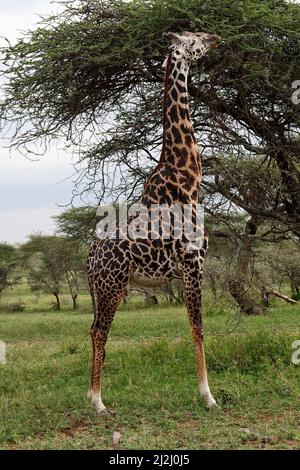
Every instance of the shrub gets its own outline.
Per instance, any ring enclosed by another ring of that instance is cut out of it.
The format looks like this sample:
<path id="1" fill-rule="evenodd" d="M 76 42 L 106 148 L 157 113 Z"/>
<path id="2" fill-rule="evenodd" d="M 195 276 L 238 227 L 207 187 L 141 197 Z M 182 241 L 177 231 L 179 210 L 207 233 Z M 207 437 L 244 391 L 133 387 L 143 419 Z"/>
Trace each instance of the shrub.
<path id="1" fill-rule="evenodd" d="M 4 311 L 4 312 L 13 313 L 22 312 L 25 310 L 25 306 L 23 302 L 19 301 L 16 301 L 18 302 L 7 304 L 5 304 L 0 307 L 0 309 Z"/>

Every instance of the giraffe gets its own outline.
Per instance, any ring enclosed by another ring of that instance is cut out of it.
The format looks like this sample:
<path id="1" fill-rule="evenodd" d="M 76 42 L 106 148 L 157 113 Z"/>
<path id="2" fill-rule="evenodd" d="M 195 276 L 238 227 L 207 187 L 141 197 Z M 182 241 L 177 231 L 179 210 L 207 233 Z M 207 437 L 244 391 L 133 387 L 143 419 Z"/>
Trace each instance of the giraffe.
<path id="1" fill-rule="evenodd" d="M 117 307 L 127 293 L 129 285 L 155 287 L 176 278 L 182 279 L 189 320 L 196 353 L 199 389 L 208 409 L 217 404 L 209 388 L 206 368 L 203 341 L 204 332 L 201 308 L 201 289 L 204 257 L 208 248 L 208 235 L 197 218 L 197 211 L 201 177 L 201 159 L 190 116 L 187 86 L 189 67 L 210 49 L 218 46 L 220 38 L 215 34 L 185 32 L 180 34 L 170 32 L 163 35 L 171 41 L 168 55 L 163 65 L 165 69 L 163 117 L 163 141 L 161 155 L 158 164 L 145 183 L 139 211 L 128 219 L 125 224 L 121 223 L 117 226 L 117 236 L 110 232 L 103 238 L 95 240 L 92 244 L 87 263 L 89 286 L 94 308 L 94 320 L 91 328 L 92 356 L 91 380 L 88 395 L 100 415 L 108 413 L 101 397 L 102 372 L 105 356 L 105 346 L 109 330 Z M 176 224 L 183 221 L 181 209 L 186 206 L 191 208 L 191 222 L 187 224 L 187 230 L 179 236 L 175 236 Z M 168 235 L 163 237 L 161 227 L 167 219 L 170 223 Z M 199 223 L 201 235 L 196 235 L 191 243 L 189 235 L 196 230 Z M 180 209 L 169 214 L 168 210 L 171 206 Z M 151 217 L 151 225 L 149 230 L 149 213 Z"/>

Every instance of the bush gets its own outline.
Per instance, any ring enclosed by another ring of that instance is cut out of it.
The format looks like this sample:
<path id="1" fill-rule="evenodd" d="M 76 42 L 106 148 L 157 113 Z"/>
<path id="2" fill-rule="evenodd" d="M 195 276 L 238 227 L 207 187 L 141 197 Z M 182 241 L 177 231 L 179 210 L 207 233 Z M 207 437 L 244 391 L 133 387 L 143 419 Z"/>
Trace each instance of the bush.
<path id="1" fill-rule="evenodd" d="M 11 313 L 23 312 L 25 309 L 25 305 L 23 302 L 19 301 L 14 303 L 9 304 L 5 304 L 0 306 L 0 310 L 3 310 L 4 312 Z"/>
<path id="2" fill-rule="evenodd" d="M 210 338 L 206 347 L 207 361 L 209 369 L 221 371 L 222 370 L 237 368 L 242 371 L 253 373 L 271 364 L 275 366 L 281 363 L 288 365 L 291 363 L 291 344 L 295 338 L 288 335 L 284 335 L 262 331 L 248 335 L 231 336 L 223 337 L 221 343 L 214 338 Z"/>

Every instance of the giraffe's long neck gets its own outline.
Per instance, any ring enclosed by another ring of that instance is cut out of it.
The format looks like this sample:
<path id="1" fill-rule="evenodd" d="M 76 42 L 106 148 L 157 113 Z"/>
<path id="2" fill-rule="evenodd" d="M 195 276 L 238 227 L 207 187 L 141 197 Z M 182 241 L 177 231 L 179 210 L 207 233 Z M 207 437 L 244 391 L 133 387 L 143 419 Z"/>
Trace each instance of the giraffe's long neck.
<path id="1" fill-rule="evenodd" d="M 163 132 L 163 143 L 160 161 L 145 183 L 142 204 L 146 205 L 178 202 L 187 203 L 197 203 L 198 199 L 201 179 L 201 165 L 198 145 L 195 140 L 193 126 L 190 118 L 187 87 L 187 82 L 189 66 L 184 58 L 176 58 L 176 52 L 169 54 L 166 67 L 164 95 Z"/>
<path id="2" fill-rule="evenodd" d="M 175 166 L 179 169 L 183 167 L 192 168 L 193 173 L 201 180 L 201 170 L 198 145 L 196 143 L 192 122 L 190 117 L 187 85 L 189 66 L 184 58 L 177 58 L 175 54 L 170 53 L 167 60 L 164 95 L 163 145 L 160 163 L 168 163 Z"/>

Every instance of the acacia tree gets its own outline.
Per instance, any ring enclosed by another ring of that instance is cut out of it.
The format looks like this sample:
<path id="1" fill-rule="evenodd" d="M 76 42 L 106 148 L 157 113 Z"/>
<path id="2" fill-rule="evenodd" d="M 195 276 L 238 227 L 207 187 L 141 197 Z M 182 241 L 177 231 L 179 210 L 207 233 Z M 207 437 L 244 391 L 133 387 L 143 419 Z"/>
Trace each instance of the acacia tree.
<path id="1" fill-rule="evenodd" d="M 78 306 L 77 300 L 80 288 L 81 281 L 83 278 L 86 282 L 86 271 L 85 273 L 87 254 L 87 250 L 82 245 L 79 240 L 75 239 L 71 239 L 61 238 L 62 246 L 63 250 L 60 262 L 62 266 L 72 299 L 73 306 L 73 310 L 77 310 Z"/>
<path id="2" fill-rule="evenodd" d="M 37 143 L 43 150 L 52 139 L 64 137 L 67 145 L 75 145 L 79 153 L 77 193 L 86 190 L 97 195 L 98 200 L 124 195 L 131 200 L 139 197 L 146 177 L 157 162 L 161 146 L 161 87 L 163 75 L 162 64 L 168 46 L 161 36 L 164 31 L 208 31 L 223 36 L 223 45 L 209 54 L 192 70 L 189 87 L 192 103 L 192 118 L 202 153 L 204 202 L 208 211 L 218 221 L 220 199 L 227 205 L 227 212 L 244 212 L 255 226 L 268 223 L 269 236 L 291 233 L 300 238 L 299 104 L 291 99 L 293 91 L 292 85 L 300 76 L 298 54 L 300 42 L 300 5 L 286 0 L 170 0 L 134 0 L 80 0 L 75 2 L 66 0 L 62 13 L 43 19 L 36 30 L 30 32 L 13 45 L 4 46 L 1 50 L 3 58 L 3 74 L 6 81 L 5 97 L 0 106 L 0 115 L 4 127 L 13 123 L 15 131 L 11 144 L 27 152 L 35 151 Z M 255 197 L 256 180 L 252 175 L 263 175 L 265 188 L 270 182 L 269 191 L 262 191 Z M 276 177 L 276 186 L 269 177 L 271 168 Z M 272 201 L 264 202 L 267 193 Z M 248 160 L 253 166 L 248 172 Z"/>
<path id="3" fill-rule="evenodd" d="M 70 208 L 60 214 L 53 217 L 57 227 L 57 233 L 62 236 L 72 241 L 85 246 L 89 246 L 92 240 L 96 238 L 96 226 L 99 219 L 96 214 L 96 207 L 90 206 L 80 206 L 82 207 Z"/>
<path id="4" fill-rule="evenodd" d="M 0 296 L 5 288 L 12 286 L 18 279 L 18 276 L 14 274 L 15 270 L 18 265 L 20 257 L 19 250 L 15 246 L 5 243 L 1 243 L 0 246 Z"/>
<path id="5" fill-rule="evenodd" d="M 65 267 L 62 261 L 62 258 L 64 254 L 65 245 L 64 240 L 58 237 L 42 235 L 38 234 L 29 236 L 29 241 L 23 244 L 21 248 L 24 254 L 24 258 L 27 274 L 28 282 L 32 291 L 41 291 L 54 296 L 56 300 L 55 308 L 59 311 L 61 307 L 60 298 L 61 289 L 65 278 Z"/>
<path id="6" fill-rule="evenodd" d="M 56 309 L 60 311 L 60 296 L 63 285 L 67 283 L 72 297 L 73 309 L 77 309 L 77 300 L 80 284 L 80 278 L 84 270 L 86 258 L 86 253 L 77 241 L 57 236 L 49 236 L 37 234 L 29 236 L 29 241 L 22 245 L 22 250 L 24 254 L 25 265 L 27 269 L 27 275 L 29 284 L 32 290 L 40 290 L 46 293 L 52 294 L 56 300 Z"/>
<path id="7" fill-rule="evenodd" d="M 161 66 L 167 48 L 161 34 L 168 30 L 202 30 L 220 34 L 225 42 L 222 47 L 206 56 L 194 71 L 189 90 L 193 100 L 193 120 L 202 146 L 205 168 L 221 154 L 265 156 L 265 164 L 259 167 L 261 172 L 271 160 L 277 167 L 281 176 L 284 209 L 288 217 L 293 218 L 297 232 L 300 212 L 299 142 L 297 138 L 299 126 L 299 107 L 291 101 L 292 83 L 300 77 L 298 54 L 300 39 L 300 5 L 283 0 L 251 0 L 247 2 L 216 0 L 192 0 L 110 1 L 82 0 L 74 2 L 67 0 L 61 13 L 42 20 L 38 28 L 30 32 L 14 44 L 2 48 L 3 73 L 6 80 L 5 97 L 0 109 L 3 124 L 14 123 L 17 129 L 12 144 L 31 150 L 30 143 L 44 143 L 59 136 L 71 139 L 77 145 L 81 144 L 81 162 L 86 163 L 85 173 L 89 191 L 99 183 L 98 194 L 106 195 L 117 186 L 111 184 L 112 175 L 118 175 L 118 191 L 138 194 L 144 180 L 157 158 L 161 143 L 161 84 L 163 72 Z"/>
<path id="8" fill-rule="evenodd" d="M 260 276 L 263 278 L 265 273 L 270 272 L 269 277 L 277 282 L 278 287 L 280 290 L 281 285 L 285 283 L 289 283 L 291 298 L 293 299 L 300 300 L 300 272 L 299 253 L 298 248 L 291 240 L 280 242 L 275 248 L 273 245 L 268 244 L 262 255 L 262 267 L 259 272 Z"/>

